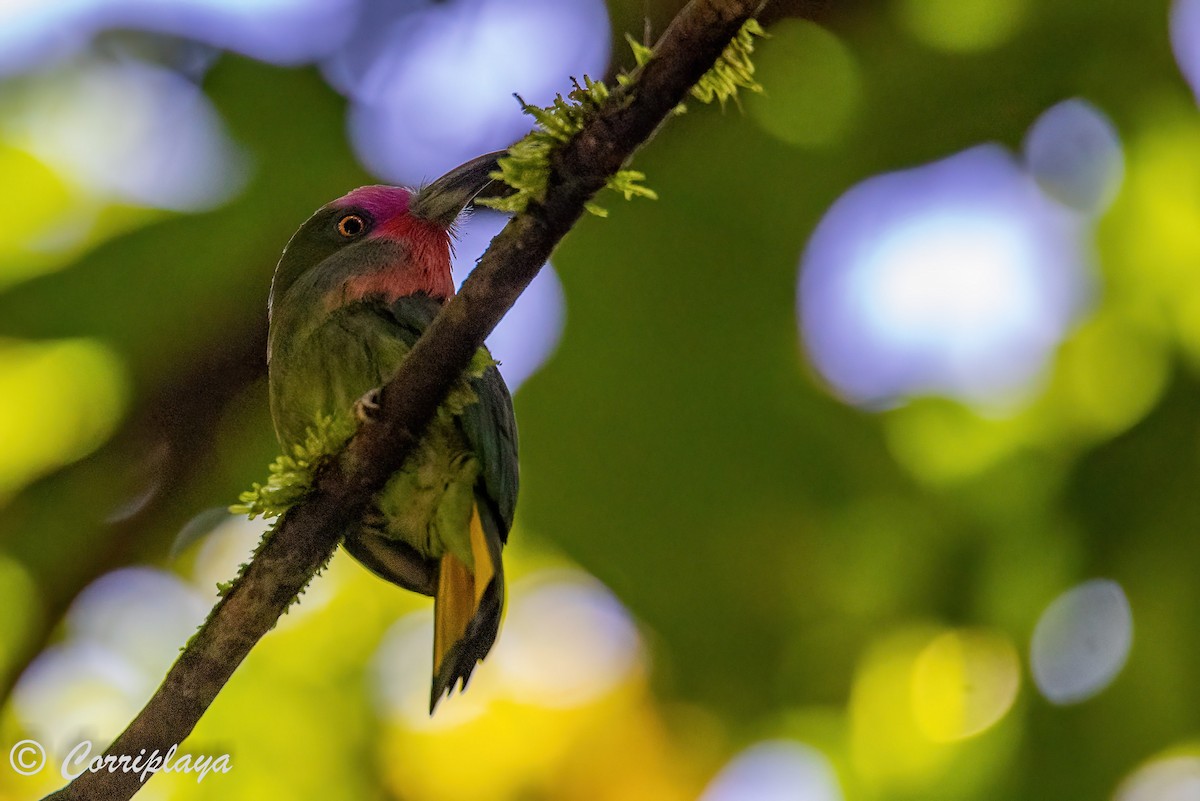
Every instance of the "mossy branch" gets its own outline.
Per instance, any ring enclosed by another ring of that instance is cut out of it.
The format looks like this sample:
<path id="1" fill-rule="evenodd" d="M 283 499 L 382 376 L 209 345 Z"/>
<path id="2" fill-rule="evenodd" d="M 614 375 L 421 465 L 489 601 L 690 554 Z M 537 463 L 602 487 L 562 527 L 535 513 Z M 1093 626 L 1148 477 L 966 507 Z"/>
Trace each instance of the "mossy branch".
<path id="1" fill-rule="evenodd" d="M 240 494 L 238 503 L 229 507 L 230 513 L 246 515 L 252 520 L 260 516 L 266 519 L 277 518 L 302 499 L 311 489 L 317 472 L 324 462 L 337 456 L 354 434 L 358 424 L 348 409 L 342 416 L 318 415 L 306 431 L 303 443 L 294 445 L 290 453 L 281 454 L 268 467 L 268 480 L 264 483 L 255 482 L 249 490 Z M 488 368 L 498 364 L 482 346 L 476 352 L 465 372 L 451 388 L 437 411 L 448 419 L 459 416 L 467 406 L 477 402 L 478 398 L 467 380 L 481 377 Z"/>
<path id="2" fill-rule="evenodd" d="M 478 204 L 517 214 L 524 211 L 531 202 L 544 202 L 550 170 L 550 159 L 554 150 L 576 136 L 612 102 L 629 103 L 632 99 L 638 71 L 651 61 L 655 51 L 627 34 L 626 39 L 632 50 L 636 65 L 635 72 L 617 75 L 618 86 L 629 90 L 615 97 L 608 86 L 585 75 L 581 85 L 577 79 L 567 96 L 558 95 L 550 106 L 544 108 L 532 105 L 517 97 L 523 111 L 534 119 L 536 128 L 510 148 L 508 155 L 499 160 L 499 170 L 491 175 L 515 191 L 506 197 L 479 199 Z M 737 100 L 738 90 L 761 92 L 762 88 L 753 78 L 754 69 L 752 58 L 755 38 L 766 34 L 756 20 L 748 19 L 714 63 L 689 89 L 691 96 L 704 103 L 716 101 L 723 107 L 729 99 Z M 605 180 L 605 188 L 621 194 L 626 201 L 638 196 L 657 200 L 657 194 L 642 183 L 646 177 L 643 172 L 621 168 Z M 585 210 L 598 216 L 607 216 L 607 211 L 593 201 L 587 201 Z M 682 101 L 672 111 L 677 114 L 687 110 Z"/>
<path id="3" fill-rule="evenodd" d="M 574 135 L 550 148 L 544 190 L 500 232 L 454 299 L 444 307 L 381 392 L 379 415 L 359 428 L 344 449 L 316 469 L 310 491 L 281 517 L 279 524 L 180 655 L 156 693 L 105 753 L 116 756 L 166 750 L 183 742 L 236 669 L 335 550 L 343 533 L 360 519 L 369 502 L 406 459 L 487 336 L 548 259 L 557 244 L 580 218 L 586 207 L 720 58 L 758 8 L 761 0 L 692 0 L 676 17 L 632 81 L 614 89 Z M 143 786 L 137 773 L 88 771 L 48 798 L 77 801 L 127 801 Z"/>

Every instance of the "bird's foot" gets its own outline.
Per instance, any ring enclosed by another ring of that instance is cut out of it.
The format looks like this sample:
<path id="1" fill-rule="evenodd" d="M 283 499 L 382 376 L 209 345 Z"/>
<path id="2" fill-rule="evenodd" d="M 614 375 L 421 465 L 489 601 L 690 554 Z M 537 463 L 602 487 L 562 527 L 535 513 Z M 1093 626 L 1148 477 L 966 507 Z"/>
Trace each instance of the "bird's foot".
<path id="1" fill-rule="evenodd" d="M 354 408 L 355 415 L 360 423 L 364 423 L 371 422 L 377 419 L 381 408 L 381 388 L 373 388 L 356 401 Z"/>

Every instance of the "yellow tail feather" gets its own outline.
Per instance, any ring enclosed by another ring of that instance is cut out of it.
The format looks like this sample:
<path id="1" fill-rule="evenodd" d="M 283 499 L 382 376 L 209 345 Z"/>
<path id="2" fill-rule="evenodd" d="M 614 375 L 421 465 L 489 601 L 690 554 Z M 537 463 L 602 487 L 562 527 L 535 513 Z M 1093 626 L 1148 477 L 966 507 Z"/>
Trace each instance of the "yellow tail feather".
<path id="1" fill-rule="evenodd" d="M 478 606 L 488 585 L 495 573 L 491 552 L 489 550 L 478 509 L 474 507 L 470 523 L 470 539 L 475 567 L 475 605 Z"/>
<path id="2" fill-rule="evenodd" d="M 474 614 L 477 603 L 474 586 L 474 578 L 467 566 L 452 554 L 447 552 L 441 559 L 438 583 L 435 599 L 434 652 L 434 676 L 441 674 L 444 660 L 452 647 L 464 637 L 469 623 Z"/>
<path id="3" fill-rule="evenodd" d="M 491 647 L 498 624 L 502 595 L 497 586 L 492 588 L 491 598 L 484 611 L 485 597 L 498 571 L 489 547 L 479 513 L 475 507 L 470 522 L 470 539 L 474 572 L 452 553 L 446 552 L 440 560 L 434 612 L 434 685 L 432 689 L 431 709 L 444 692 L 451 690 L 459 677 L 466 682 L 477 659 L 481 659 Z M 469 631 L 473 642 L 466 642 Z M 477 616 L 482 618 L 471 627 Z M 455 663 L 447 666 L 447 660 Z"/>

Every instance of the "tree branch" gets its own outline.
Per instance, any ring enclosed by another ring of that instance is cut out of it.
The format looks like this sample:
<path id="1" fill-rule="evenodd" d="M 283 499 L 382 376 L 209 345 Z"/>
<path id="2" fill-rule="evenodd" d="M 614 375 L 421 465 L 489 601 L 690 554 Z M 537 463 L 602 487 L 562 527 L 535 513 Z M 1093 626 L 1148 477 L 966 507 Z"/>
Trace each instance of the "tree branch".
<path id="1" fill-rule="evenodd" d="M 670 25 L 656 47 L 655 54 L 630 85 L 615 90 L 610 102 L 569 142 L 553 155 L 545 199 L 513 218 L 495 240 L 456 296 L 446 305 L 403 362 L 396 376 L 382 389 L 381 412 L 376 421 L 363 425 L 341 454 L 318 472 L 311 492 L 290 511 L 187 646 L 149 702 L 105 753 L 119 756 L 166 751 L 186 738 L 233 672 L 335 550 L 344 531 L 358 520 L 371 498 L 402 465 L 450 389 L 488 335 L 549 257 L 553 249 L 580 217 L 585 204 L 652 134 L 714 62 L 745 21 L 755 13 L 762 0 L 693 0 Z M 48 799 L 126 801 L 142 786 L 137 773 L 104 771 L 84 773 Z"/>

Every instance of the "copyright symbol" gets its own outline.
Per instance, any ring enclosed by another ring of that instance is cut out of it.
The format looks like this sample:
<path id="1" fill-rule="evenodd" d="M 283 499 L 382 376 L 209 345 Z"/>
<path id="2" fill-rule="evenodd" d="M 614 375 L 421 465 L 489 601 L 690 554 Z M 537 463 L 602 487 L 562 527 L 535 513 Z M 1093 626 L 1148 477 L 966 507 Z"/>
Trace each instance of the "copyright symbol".
<path id="1" fill-rule="evenodd" d="M 40 772 L 46 763 L 46 752 L 41 744 L 33 740 L 24 740 L 15 744 L 10 752 L 10 763 L 14 771 L 21 775 L 30 776 Z"/>

